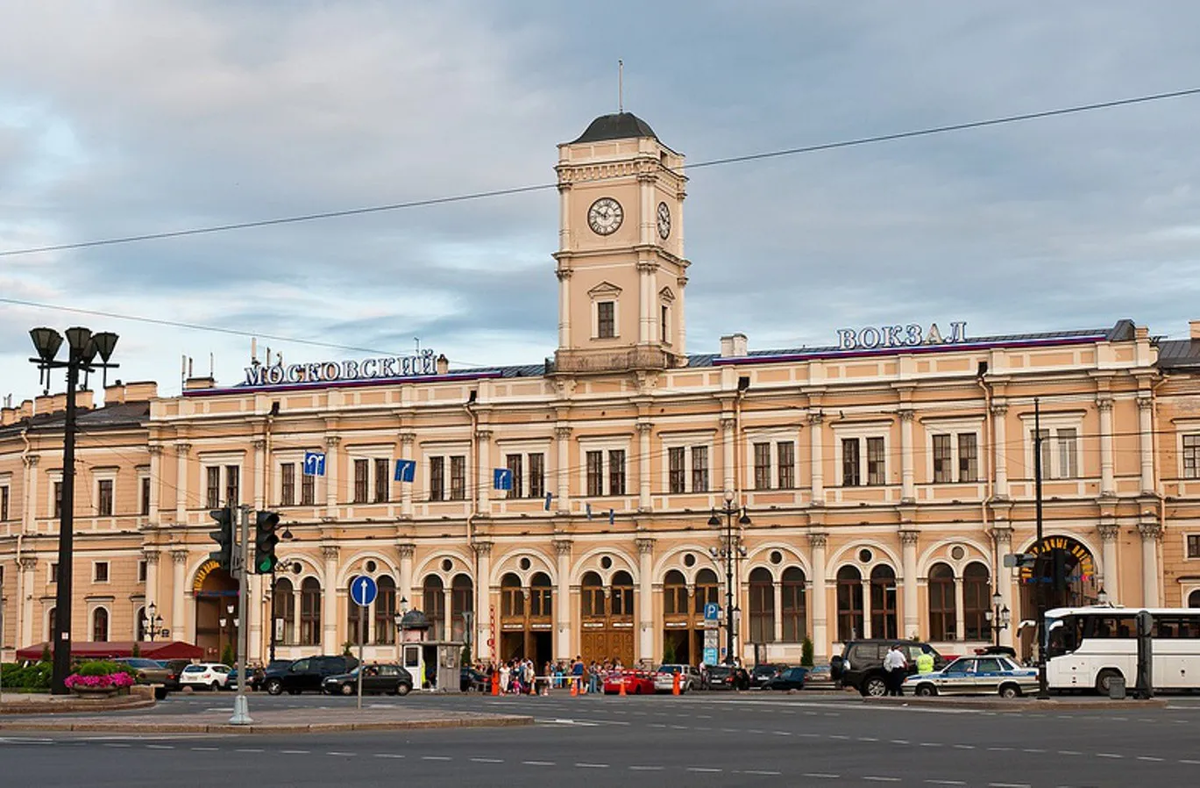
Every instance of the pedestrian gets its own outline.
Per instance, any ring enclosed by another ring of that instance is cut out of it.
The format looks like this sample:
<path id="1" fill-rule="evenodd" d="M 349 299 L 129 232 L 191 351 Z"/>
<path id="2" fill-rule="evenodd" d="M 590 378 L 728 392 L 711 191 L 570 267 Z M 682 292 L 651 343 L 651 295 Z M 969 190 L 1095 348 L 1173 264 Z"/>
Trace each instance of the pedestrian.
<path id="1" fill-rule="evenodd" d="M 907 662 L 899 645 L 893 644 L 884 659 L 885 681 L 887 686 L 886 695 L 891 696 L 903 696 L 903 683 L 906 677 L 907 669 Z"/>
<path id="2" fill-rule="evenodd" d="M 922 645 L 922 652 L 916 657 L 916 662 L 918 674 L 925 675 L 933 672 L 935 663 L 934 657 L 931 652 L 931 648 L 927 645 Z"/>
<path id="3" fill-rule="evenodd" d="M 571 669 L 572 680 L 576 688 L 576 692 L 583 689 L 583 684 L 584 664 L 580 655 L 577 655 Z"/>
<path id="4" fill-rule="evenodd" d="M 500 676 L 499 681 L 501 694 L 507 694 L 510 680 L 510 671 L 507 663 L 502 663 L 499 672 Z"/>

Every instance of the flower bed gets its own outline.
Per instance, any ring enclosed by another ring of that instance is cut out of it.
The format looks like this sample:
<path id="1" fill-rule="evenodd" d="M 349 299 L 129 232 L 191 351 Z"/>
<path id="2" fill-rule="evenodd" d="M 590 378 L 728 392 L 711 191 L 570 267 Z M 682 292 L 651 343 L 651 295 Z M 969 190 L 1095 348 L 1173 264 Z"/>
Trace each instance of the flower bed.
<path id="1" fill-rule="evenodd" d="M 124 666 L 109 661 L 94 661 L 81 664 L 76 672 L 67 677 L 64 682 L 67 687 L 78 694 L 113 693 L 126 690 L 135 684 L 135 679 L 126 670 Z"/>

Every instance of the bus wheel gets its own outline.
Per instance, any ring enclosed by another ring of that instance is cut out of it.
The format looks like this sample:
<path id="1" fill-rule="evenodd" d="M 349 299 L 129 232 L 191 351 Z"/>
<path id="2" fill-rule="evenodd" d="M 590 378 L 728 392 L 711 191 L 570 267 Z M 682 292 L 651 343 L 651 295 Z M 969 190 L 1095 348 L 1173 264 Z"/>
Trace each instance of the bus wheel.
<path id="1" fill-rule="evenodd" d="M 1096 681 L 1096 691 L 1103 695 L 1108 695 L 1112 679 L 1116 678 L 1120 678 L 1124 675 L 1118 670 L 1114 669 L 1104 669 L 1099 672 Z"/>

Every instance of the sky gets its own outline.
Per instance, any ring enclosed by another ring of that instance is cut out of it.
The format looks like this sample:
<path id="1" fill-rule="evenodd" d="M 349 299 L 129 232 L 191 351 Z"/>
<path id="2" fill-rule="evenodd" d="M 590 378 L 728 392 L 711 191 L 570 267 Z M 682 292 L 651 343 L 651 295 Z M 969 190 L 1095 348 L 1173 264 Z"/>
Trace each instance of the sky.
<path id="1" fill-rule="evenodd" d="M 508 0 L 237 2 L 233 0 L 8 0 L 0 8 L 0 298 L 283 337 L 258 342 L 292 363 L 410 353 L 419 345 L 447 355 L 454 367 L 539 362 L 557 346 L 557 195 L 553 189 L 311 222 L 53 252 L 3 254 L 26 249 L 554 183 L 556 144 L 576 138 L 594 117 L 617 110 L 617 60 L 624 60 L 624 103 L 689 163 L 1200 87 L 1200 4 L 1193 2 L 922 0 L 839 3 L 774 0 L 574 3 Z M 1106 327 L 1128 317 L 1157 335 L 1186 337 L 1200 277 L 1200 95 L 1007 125 L 689 171 L 686 212 L 688 350 L 715 353 L 721 334 L 745 332 L 751 349 L 833 345 L 841 327 L 966 320 L 968 336 Z M 117 378 L 158 381 L 160 395 L 179 393 L 182 356 L 224 386 L 241 382 L 251 349 L 249 337 L 0 303 L 0 393 L 19 401 L 40 393 L 28 329 L 80 325 L 119 333 Z"/>

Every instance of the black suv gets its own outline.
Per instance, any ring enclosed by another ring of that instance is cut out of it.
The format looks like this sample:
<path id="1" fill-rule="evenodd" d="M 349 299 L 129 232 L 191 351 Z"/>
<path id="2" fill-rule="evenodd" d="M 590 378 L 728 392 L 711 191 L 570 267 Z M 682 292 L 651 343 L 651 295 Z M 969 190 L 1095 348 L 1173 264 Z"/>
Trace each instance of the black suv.
<path id="1" fill-rule="evenodd" d="M 326 677 L 349 673 L 359 664 L 353 656 L 316 656 L 298 659 L 289 663 L 272 664 L 264 673 L 261 684 L 270 695 L 279 695 L 285 691 L 294 695 L 306 691 L 321 692 L 323 681 Z"/>
<path id="2" fill-rule="evenodd" d="M 900 644 L 908 665 L 907 674 L 916 674 L 916 659 L 925 650 L 934 656 L 934 670 L 940 670 L 948 663 L 930 644 L 914 641 L 904 641 L 875 639 L 849 641 L 845 645 L 843 655 L 832 658 L 832 678 L 843 686 L 857 689 L 863 696 L 882 696 L 886 694 L 886 684 L 882 661 L 892 645 Z"/>

